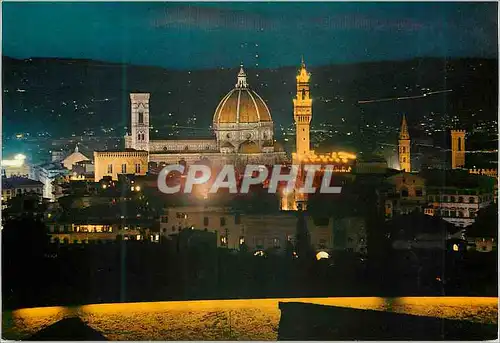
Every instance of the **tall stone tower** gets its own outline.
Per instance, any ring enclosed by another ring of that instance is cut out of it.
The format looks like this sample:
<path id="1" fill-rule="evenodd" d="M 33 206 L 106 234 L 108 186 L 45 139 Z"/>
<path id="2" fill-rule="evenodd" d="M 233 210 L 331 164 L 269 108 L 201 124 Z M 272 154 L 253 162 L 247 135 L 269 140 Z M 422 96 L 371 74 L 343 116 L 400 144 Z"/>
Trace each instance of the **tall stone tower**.
<path id="1" fill-rule="evenodd" d="M 310 73 L 308 73 L 303 59 L 302 58 L 301 69 L 296 77 L 297 83 L 297 90 L 296 97 L 293 101 L 294 107 L 294 119 L 296 127 L 296 153 L 299 155 L 304 155 L 310 153 L 310 124 L 312 117 L 312 100 L 310 96 L 310 90 L 309 85 Z"/>
<path id="2" fill-rule="evenodd" d="M 150 93 L 130 93 L 131 105 L 131 142 L 130 147 L 137 150 L 142 150 L 149 151 L 149 103 Z"/>
<path id="3" fill-rule="evenodd" d="M 461 168 L 465 166 L 465 130 L 451 130 L 451 147 L 452 159 L 451 164 L 453 169 Z"/>
<path id="4" fill-rule="evenodd" d="M 405 115 L 403 115 L 402 123 L 400 131 L 399 142 L 399 157 L 400 169 L 406 172 L 411 172 L 411 162 L 410 147 L 410 143 L 411 143 L 406 120 Z"/>

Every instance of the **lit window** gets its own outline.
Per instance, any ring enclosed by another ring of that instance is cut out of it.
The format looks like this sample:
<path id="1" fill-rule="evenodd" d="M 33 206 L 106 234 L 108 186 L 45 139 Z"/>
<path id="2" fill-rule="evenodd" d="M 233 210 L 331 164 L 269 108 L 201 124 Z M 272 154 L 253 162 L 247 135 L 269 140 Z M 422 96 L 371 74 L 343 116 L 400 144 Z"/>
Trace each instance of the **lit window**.
<path id="1" fill-rule="evenodd" d="M 239 244 L 242 245 L 245 243 L 245 239 L 242 235 L 239 239 Z"/>
<path id="2" fill-rule="evenodd" d="M 138 173 L 142 173 L 141 172 L 140 164 L 135 164 L 135 173 L 140 174 Z"/>
<path id="3" fill-rule="evenodd" d="M 108 174 L 112 174 L 113 172 L 113 166 L 112 164 L 108 164 L 107 172 Z"/>
<path id="4" fill-rule="evenodd" d="M 225 245 L 223 246 L 227 245 L 227 238 L 226 236 L 222 236 L 220 237 L 221 245 Z"/>

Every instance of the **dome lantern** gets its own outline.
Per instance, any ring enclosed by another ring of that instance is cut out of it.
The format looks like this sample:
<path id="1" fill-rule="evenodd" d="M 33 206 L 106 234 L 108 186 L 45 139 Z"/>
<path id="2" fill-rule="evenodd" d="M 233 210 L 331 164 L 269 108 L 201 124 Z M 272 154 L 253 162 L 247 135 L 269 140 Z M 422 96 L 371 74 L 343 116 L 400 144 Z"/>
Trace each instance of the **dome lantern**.
<path id="1" fill-rule="evenodd" d="M 246 78 L 246 74 L 243 68 L 243 67 L 242 63 L 240 66 L 240 70 L 237 77 L 237 84 L 234 86 L 237 88 L 247 88 L 248 86 Z"/>

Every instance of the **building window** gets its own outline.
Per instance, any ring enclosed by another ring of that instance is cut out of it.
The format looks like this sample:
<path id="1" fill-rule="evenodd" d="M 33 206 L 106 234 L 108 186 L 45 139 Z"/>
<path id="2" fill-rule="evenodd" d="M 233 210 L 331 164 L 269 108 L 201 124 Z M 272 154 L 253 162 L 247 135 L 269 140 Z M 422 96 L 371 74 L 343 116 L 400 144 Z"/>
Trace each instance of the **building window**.
<path id="1" fill-rule="evenodd" d="M 222 236 L 221 234 L 220 239 L 220 241 L 222 246 L 226 246 L 227 244 L 227 238 L 226 236 Z"/>
<path id="2" fill-rule="evenodd" d="M 273 247 L 276 248 L 280 248 L 280 242 L 279 238 L 273 238 Z"/>
<path id="3" fill-rule="evenodd" d="M 204 226 L 208 226 L 209 224 L 209 218 L 208 217 L 204 217 Z"/>
<path id="4" fill-rule="evenodd" d="M 220 217 L 220 226 L 225 226 L 226 224 L 226 222 L 225 217 Z"/>
<path id="5" fill-rule="evenodd" d="M 121 169 L 122 174 L 126 174 L 126 168 L 127 170 L 126 165 L 127 164 L 122 164 Z"/>
<path id="6" fill-rule="evenodd" d="M 187 219 L 188 215 L 186 213 L 182 213 L 178 212 L 177 211 L 176 216 L 179 219 Z"/>
<path id="7" fill-rule="evenodd" d="M 113 172 L 113 166 L 112 164 L 108 164 L 107 172 L 108 174 L 112 174 Z"/>
<path id="8" fill-rule="evenodd" d="M 415 193 L 416 191 L 416 196 L 420 197 L 424 194 L 423 193 L 422 189 L 416 189 Z"/>
<path id="9" fill-rule="evenodd" d="M 138 163 L 136 164 L 135 165 L 135 173 L 137 174 L 141 173 L 141 171 L 140 164 Z"/>
<path id="10" fill-rule="evenodd" d="M 408 190 L 405 188 L 404 187 L 401 191 L 401 196 L 404 197 L 408 197 Z"/>
<path id="11" fill-rule="evenodd" d="M 451 202 L 455 202 L 455 200 L 456 200 L 454 196 L 451 196 L 450 199 Z"/>
<path id="12" fill-rule="evenodd" d="M 245 239 L 242 235 L 239 239 L 239 245 L 243 245 L 245 243 Z"/>
<path id="13" fill-rule="evenodd" d="M 144 114 L 142 111 L 138 113 L 138 123 L 140 124 L 144 124 Z"/>
<path id="14" fill-rule="evenodd" d="M 475 201 L 474 197 L 469 197 L 469 203 L 475 203 Z"/>
<path id="15" fill-rule="evenodd" d="M 459 196 L 461 197 L 458 197 L 458 201 L 459 203 L 463 203 L 464 201 L 463 197 Z"/>

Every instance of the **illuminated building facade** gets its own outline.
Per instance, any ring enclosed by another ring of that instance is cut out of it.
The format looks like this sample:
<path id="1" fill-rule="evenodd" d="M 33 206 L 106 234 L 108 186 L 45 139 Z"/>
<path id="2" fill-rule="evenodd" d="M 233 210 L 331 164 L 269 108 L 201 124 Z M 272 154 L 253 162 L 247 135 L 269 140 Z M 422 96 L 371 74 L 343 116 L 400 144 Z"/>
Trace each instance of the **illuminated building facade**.
<path id="1" fill-rule="evenodd" d="M 474 223 L 479 210 L 488 206 L 492 203 L 494 197 L 493 192 L 488 190 L 477 187 L 473 188 L 462 188 L 450 186 L 448 187 L 429 187 L 428 194 L 428 206 L 425 210 L 425 214 L 433 216 L 437 216 L 453 224 L 458 227 L 466 227 Z"/>
<path id="2" fill-rule="evenodd" d="M 26 163 L 26 156 L 20 154 L 16 154 L 13 159 L 1 160 L 2 176 L 7 178 L 15 176 L 23 177 L 27 177 L 30 175 L 31 171 L 30 167 L 28 163 Z"/>
<path id="3" fill-rule="evenodd" d="M 465 130 L 451 130 L 451 154 L 452 152 L 451 161 L 451 169 L 463 168 L 465 165 Z"/>
<path id="4" fill-rule="evenodd" d="M 161 164 L 176 164 L 183 160 L 189 165 L 203 158 L 210 159 L 214 166 L 222 166 L 226 164 L 230 164 L 243 166 L 250 163 L 271 165 L 280 164 L 288 160 L 286 154 L 274 140 L 274 126 L 270 112 L 264 100 L 249 86 L 246 74 L 242 66 L 237 76 L 237 82 L 234 88 L 225 95 L 216 108 L 213 117 L 213 127 L 215 139 L 154 140 L 149 140 L 150 117 L 149 93 L 134 93 L 130 95 L 131 103 L 131 134 L 125 136 L 125 147 L 149 152 L 149 161 Z"/>
<path id="5" fill-rule="evenodd" d="M 138 151 L 131 149 L 127 149 L 124 151 L 110 151 L 94 152 L 94 167 L 95 181 L 100 181 L 103 177 L 108 176 L 113 180 L 118 180 L 118 175 L 123 174 L 146 175 L 148 168 L 148 151 Z"/>
<path id="6" fill-rule="evenodd" d="M 406 118 L 404 114 L 403 116 L 402 123 L 400 131 L 399 142 L 399 158 L 400 170 L 407 172 L 411 172 L 411 166 L 410 143 L 411 143 Z"/>
<path id="7" fill-rule="evenodd" d="M 84 155 L 80 152 L 78 146 L 76 146 L 74 152 L 62 160 L 63 165 L 66 169 L 71 170 L 76 163 L 84 161 L 89 161 L 89 159 Z"/>
<path id="8" fill-rule="evenodd" d="M 388 187 L 387 190 L 385 202 L 385 217 L 389 219 L 395 216 L 405 214 L 409 214 L 414 211 L 424 212 L 423 211 L 427 204 L 426 197 L 426 186 L 424 178 L 415 174 L 403 172 L 387 178 L 386 183 Z"/>
<path id="9" fill-rule="evenodd" d="M 154 242 L 159 242 L 159 235 L 152 232 L 143 226 L 136 224 L 129 224 L 125 225 L 114 223 L 104 223 L 98 220 L 90 220 L 78 223 L 49 223 L 48 228 L 52 243 L 69 244 L 83 244 L 99 242 L 103 243 L 108 242 L 114 242 L 118 240 L 142 241 L 147 240 Z"/>
<path id="10" fill-rule="evenodd" d="M 50 162 L 34 166 L 31 171 L 30 179 L 36 180 L 42 182 L 44 186 L 43 191 L 43 197 L 47 199 L 52 202 L 56 200 L 56 197 L 54 193 L 55 189 L 54 185 L 54 181 L 60 177 L 65 177 L 69 175 L 69 170 L 63 167 L 60 162 Z"/>
<path id="11" fill-rule="evenodd" d="M 282 253 L 289 242 L 293 242 L 296 232 L 297 217 L 291 213 L 282 212 L 275 214 L 255 215 L 237 214 L 225 208 L 197 206 L 168 208 L 160 218 L 160 234 L 165 237 L 177 234 L 184 228 L 213 232 L 217 234 L 217 247 L 240 250 L 244 244 L 251 252 L 264 251 L 271 249 Z M 331 252 L 333 246 L 332 227 L 332 220 L 327 220 L 321 223 L 315 223 L 312 218 L 307 218 L 307 224 L 311 239 L 311 244 L 316 251 L 322 251 Z"/>

